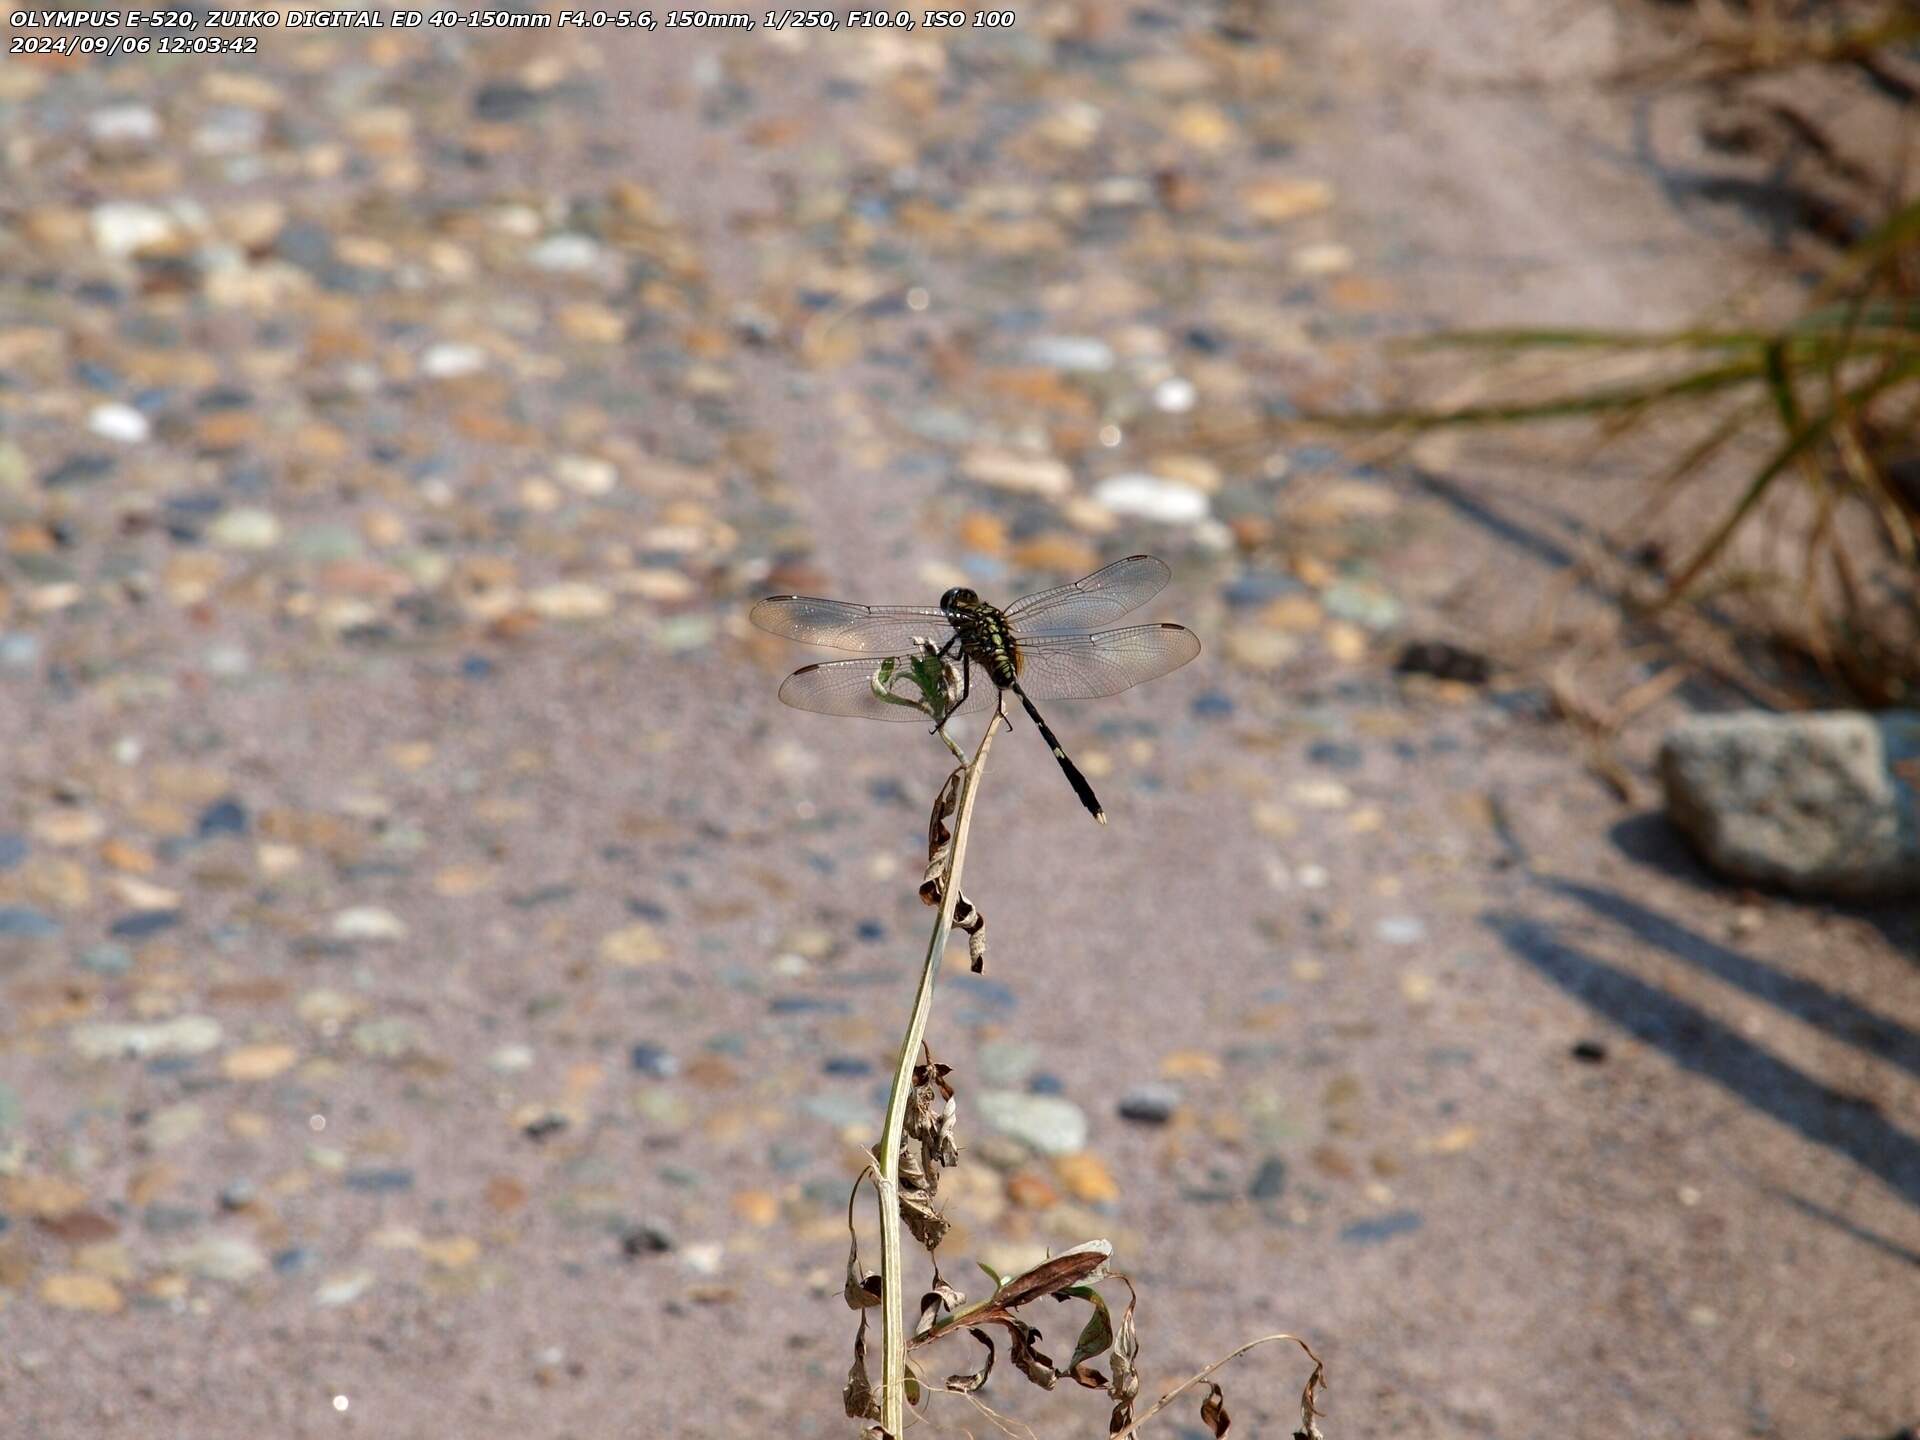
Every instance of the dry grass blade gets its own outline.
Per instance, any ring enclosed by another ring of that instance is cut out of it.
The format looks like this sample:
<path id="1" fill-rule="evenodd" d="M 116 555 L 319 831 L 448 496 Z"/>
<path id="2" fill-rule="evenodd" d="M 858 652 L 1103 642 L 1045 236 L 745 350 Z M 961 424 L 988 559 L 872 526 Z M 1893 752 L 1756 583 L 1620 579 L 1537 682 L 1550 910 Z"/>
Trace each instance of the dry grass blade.
<path id="1" fill-rule="evenodd" d="M 1668 413 L 1704 423 L 1646 482 L 1647 498 L 1613 542 L 1625 551 L 1738 440 L 1770 424 L 1778 436 L 1650 599 L 1630 574 L 1617 589 L 1622 600 L 1648 622 L 1670 623 L 1663 613 L 1740 580 L 1739 616 L 1874 704 L 1900 703 L 1920 692 L 1920 201 L 1908 201 L 1846 251 L 1800 311 L 1776 327 L 1689 327 L 1657 332 L 1532 327 L 1437 335 L 1418 343 L 1473 351 L 1498 361 L 1553 356 L 1638 361 L 1654 374 L 1585 384 L 1564 379 L 1547 394 L 1475 395 L 1469 404 L 1308 418 L 1405 434 L 1446 426 L 1491 426 L 1585 418 L 1614 438 Z M 1778 537 L 1790 522 L 1800 531 L 1786 564 L 1710 578 L 1746 531 Z M 1778 688 L 1749 672 L 1740 682 L 1754 692 Z"/>

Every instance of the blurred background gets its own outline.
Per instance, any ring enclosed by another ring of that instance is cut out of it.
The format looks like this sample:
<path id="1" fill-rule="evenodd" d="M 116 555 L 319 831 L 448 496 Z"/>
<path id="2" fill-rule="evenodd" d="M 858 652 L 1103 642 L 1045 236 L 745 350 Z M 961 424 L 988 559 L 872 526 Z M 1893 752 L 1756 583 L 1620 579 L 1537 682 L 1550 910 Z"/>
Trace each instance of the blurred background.
<path id="1" fill-rule="evenodd" d="M 746 605 L 772 591 L 921 604 L 962 583 L 1000 602 L 1146 550 L 1176 575 L 1144 617 L 1187 623 L 1207 648 L 1174 676 L 1104 701 L 1046 708 L 1113 818 L 1094 827 L 1032 738 L 996 746 L 966 876 L 991 942 L 984 976 L 948 966 L 929 1038 L 959 1088 L 962 1165 L 947 1178 L 946 1273 L 962 1288 L 1098 1236 L 1137 1284 L 1144 1396 L 1267 1330 L 1297 1331 L 1328 1361 L 1329 1436 L 1909 1436 L 1920 1421 L 1920 725 L 1913 721 L 1920 222 L 1911 171 L 1920 17 L 1907 2 L 1025 3 L 1010 26 L 878 32 L 258 28 L 249 54 L 0 55 L 0 1432 L 17 1437 L 838 1436 L 853 1323 L 841 1299 L 848 1187 L 874 1134 L 931 915 L 915 897 L 946 752 L 922 732 L 787 711 L 774 690 L 809 655 L 746 626 Z M 1033 1390 L 1005 1367 L 980 1399 L 937 1397 L 927 1434 L 1102 1434 L 1099 1397 Z M 1226 1375 L 1237 1435 L 1290 1432 L 1305 1367 L 1276 1347 Z"/>

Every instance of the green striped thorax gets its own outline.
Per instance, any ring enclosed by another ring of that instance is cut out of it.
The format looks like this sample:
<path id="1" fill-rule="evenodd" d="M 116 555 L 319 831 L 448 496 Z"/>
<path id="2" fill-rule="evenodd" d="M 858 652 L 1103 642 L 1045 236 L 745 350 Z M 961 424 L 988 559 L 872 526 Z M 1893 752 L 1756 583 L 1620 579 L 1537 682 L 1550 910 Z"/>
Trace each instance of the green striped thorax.
<path id="1" fill-rule="evenodd" d="M 1019 656 L 1006 616 L 1001 610 L 981 600 L 975 591 L 966 587 L 953 587 L 943 594 L 939 605 L 952 624 L 967 658 L 984 668 L 995 685 L 1005 689 L 1017 679 Z"/>

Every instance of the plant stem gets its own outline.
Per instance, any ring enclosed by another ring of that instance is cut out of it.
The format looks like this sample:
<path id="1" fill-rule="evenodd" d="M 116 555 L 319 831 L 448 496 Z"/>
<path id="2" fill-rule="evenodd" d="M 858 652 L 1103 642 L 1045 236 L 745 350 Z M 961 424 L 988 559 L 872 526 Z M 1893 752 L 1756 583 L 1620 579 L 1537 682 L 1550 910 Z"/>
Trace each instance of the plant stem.
<path id="1" fill-rule="evenodd" d="M 935 982 L 961 893 L 960 887 L 973 806 L 990 746 L 1000 725 L 997 714 L 991 718 L 971 761 L 963 767 L 964 776 L 956 807 L 949 861 L 942 880 L 941 898 L 908 1028 L 903 1039 L 889 1098 L 881 1143 L 877 1187 L 881 1249 L 883 1366 L 881 1380 L 882 1423 L 888 1435 L 898 1440 L 904 1435 L 906 1404 L 906 1335 L 904 1322 L 898 1181 L 900 1147 L 913 1074 L 931 1010 Z"/>

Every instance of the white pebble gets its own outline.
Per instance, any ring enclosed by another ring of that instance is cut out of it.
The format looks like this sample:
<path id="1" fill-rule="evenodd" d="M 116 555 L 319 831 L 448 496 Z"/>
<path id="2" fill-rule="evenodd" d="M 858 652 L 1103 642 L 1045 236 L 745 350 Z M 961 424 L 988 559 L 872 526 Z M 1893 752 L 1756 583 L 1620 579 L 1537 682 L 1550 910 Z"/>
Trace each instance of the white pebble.
<path id="1" fill-rule="evenodd" d="M 144 105 L 128 104 L 107 107 L 92 113 L 86 122 L 89 140 L 101 150 L 135 150 L 147 147 L 159 138 L 161 127 L 159 118 L 153 110 Z"/>
<path id="2" fill-rule="evenodd" d="M 1151 475 L 1134 473 L 1115 476 L 1100 482 L 1093 491 L 1093 498 L 1113 514 L 1173 524 L 1195 524 L 1207 518 L 1211 506 L 1207 494 L 1192 485 Z"/>
<path id="3" fill-rule="evenodd" d="M 487 354 L 477 346 L 454 343 L 442 343 L 430 347 L 422 357 L 422 368 L 425 374 L 434 379 L 454 379 L 476 373 L 486 367 Z"/>
<path id="4" fill-rule="evenodd" d="M 389 911 L 376 906 L 351 907 L 334 916 L 332 931 L 337 938 L 351 940 L 388 941 L 404 938 L 407 933 L 406 925 Z"/>
<path id="5" fill-rule="evenodd" d="M 1191 381 L 1179 376 L 1173 376 L 1161 381 L 1153 390 L 1153 402 L 1160 411 L 1171 414 L 1182 414 L 1191 411 L 1197 402 L 1198 394 L 1197 389 Z"/>
<path id="6" fill-rule="evenodd" d="M 125 444 L 137 444 L 149 438 L 151 431 L 150 423 L 141 411 L 124 403 L 113 402 L 96 406 L 89 415 L 89 429 L 96 435 Z"/>
<path id="7" fill-rule="evenodd" d="M 601 260 L 603 251 L 597 242 L 585 235 L 568 233 L 555 235 L 543 240 L 529 251 L 528 261 L 537 268 L 551 272 L 580 273 L 593 269 Z"/>
<path id="8" fill-rule="evenodd" d="M 91 229 L 95 245 L 102 253 L 115 258 L 128 258 L 142 252 L 163 246 L 175 237 L 176 223 L 169 214 L 152 206 L 131 202 L 110 202 L 95 207 L 90 216 Z"/>

